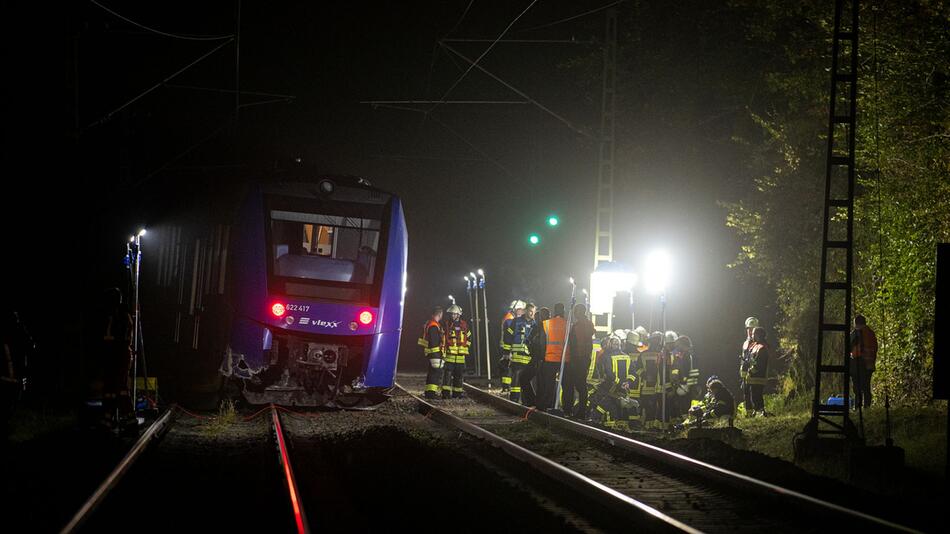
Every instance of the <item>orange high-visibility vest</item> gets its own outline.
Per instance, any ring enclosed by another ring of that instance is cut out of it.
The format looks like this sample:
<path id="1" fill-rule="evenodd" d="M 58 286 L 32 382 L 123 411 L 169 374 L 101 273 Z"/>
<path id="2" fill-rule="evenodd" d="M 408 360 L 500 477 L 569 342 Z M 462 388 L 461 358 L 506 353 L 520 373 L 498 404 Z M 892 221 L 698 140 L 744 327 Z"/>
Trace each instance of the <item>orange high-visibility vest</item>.
<path id="1" fill-rule="evenodd" d="M 562 317 L 555 317 L 544 321 L 542 325 L 546 336 L 546 343 L 544 361 L 549 362 L 560 362 L 562 358 L 565 340 L 566 326 L 566 320 Z"/>

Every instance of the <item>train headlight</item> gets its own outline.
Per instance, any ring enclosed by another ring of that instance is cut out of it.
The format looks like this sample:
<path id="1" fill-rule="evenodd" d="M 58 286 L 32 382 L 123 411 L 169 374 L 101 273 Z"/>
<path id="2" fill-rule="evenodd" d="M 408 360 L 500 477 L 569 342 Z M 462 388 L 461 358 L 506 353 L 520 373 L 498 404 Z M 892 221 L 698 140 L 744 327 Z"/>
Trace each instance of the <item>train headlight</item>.
<path id="1" fill-rule="evenodd" d="M 271 311 L 275 317 L 281 317 L 285 314 L 286 310 L 285 306 L 281 303 L 276 303 L 271 306 Z"/>
<path id="2" fill-rule="evenodd" d="M 368 310 L 364 310 L 359 314 L 358 319 L 361 324 L 365 325 L 369 325 L 374 321 L 374 316 L 372 312 Z"/>

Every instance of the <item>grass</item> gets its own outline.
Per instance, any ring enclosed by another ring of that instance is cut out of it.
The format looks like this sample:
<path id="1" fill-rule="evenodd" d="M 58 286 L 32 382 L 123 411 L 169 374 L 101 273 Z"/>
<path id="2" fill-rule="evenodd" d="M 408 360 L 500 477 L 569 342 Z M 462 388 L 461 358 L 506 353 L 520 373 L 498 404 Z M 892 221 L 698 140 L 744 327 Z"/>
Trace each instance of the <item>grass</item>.
<path id="1" fill-rule="evenodd" d="M 913 407 L 896 407 L 891 409 L 892 437 L 895 445 L 905 449 L 905 466 L 929 476 L 943 477 L 946 454 L 947 411 L 946 403 L 940 402 L 929 406 Z M 799 402 L 787 407 L 775 396 L 769 396 L 766 401 L 767 407 L 774 415 L 770 417 L 739 418 L 735 425 L 742 429 L 745 438 L 746 448 L 789 461 L 793 459 L 793 436 L 801 430 L 810 418 L 810 410 Z M 876 405 L 864 412 L 864 426 L 867 445 L 883 445 L 885 441 L 885 412 L 883 406 Z M 825 475 L 838 476 L 837 472 L 829 472 L 825 466 L 802 464 L 805 469 Z M 858 425 L 858 415 L 853 413 L 854 421 Z"/>
<path id="2" fill-rule="evenodd" d="M 236 422 L 238 417 L 235 405 L 232 400 L 228 399 L 223 401 L 219 407 L 218 415 L 212 418 L 209 422 L 203 429 L 206 434 L 210 436 L 216 436 L 222 434 Z"/>

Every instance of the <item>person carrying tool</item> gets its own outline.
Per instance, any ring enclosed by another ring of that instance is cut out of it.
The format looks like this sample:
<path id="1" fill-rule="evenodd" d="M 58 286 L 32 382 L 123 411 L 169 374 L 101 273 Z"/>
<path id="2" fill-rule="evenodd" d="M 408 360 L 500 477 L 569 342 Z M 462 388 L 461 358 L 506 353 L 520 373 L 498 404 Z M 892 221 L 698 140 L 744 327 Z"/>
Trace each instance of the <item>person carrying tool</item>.
<path id="1" fill-rule="evenodd" d="M 753 344 L 753 330 L 760 325 L 757 317 L 751 316 L 745 320 L 746 338 L 743 343 L 739 359 L 739 386 L 743 399 L 743 406 L 745 414 L 751 414 L 753 410 L 751 398 L 751 392 L 747 380 L 752 361 L 750 352 Z"/>
<path id="2" fill-rule="evenodd" d="M 762 327 L 755 327 L 752 334 L 752 344 L 749 350 L 751 360 L 746 381 L 750 395 L 752 410 L 748 415 L 753 416 L 757 414 L 764 416 L 766 415 L 764 400 L 764 389 L 767 382 L 767 377 L 770 351 L 766 341 L 766 330 Z"/>
<path id="3" fill-rule="evenodd" d="M 594 325 L 587 316 L 587 307 L 582 304 L 576 304 L 572 311 L 572 322 L 568 339 L 568 356 L 565 362 L 564 375 L 561 379 L 561 407 L 566 415 L 583 420 L 587 418 L 588 408 L 588 396 L 587 377 L 590 366 L 593 349 Z M 575 393 L 578 397 L 575 405 Z"/>
<path id="4" fill-rule="evenodd" d="M 515 306 L 519 301 L 515 300 L 510 303 L 508 310 L 502 318 L 501 327 L 500 351 L 499 368 L 501 377 L 502 393 L 510 392 L 511 380 L 511 347 L 505 342 L 505 334 L 510 322 L 514 317 L 514 310 Z"/>
<path id="5" fill-rule="evenodd" d="M 871 406 L 872 397 L 871 388 L 871 378 L 876 366 L 876 360 L 878 349 L 878 345 L 875 332 L 867 325 L 865 316 L 858 314 L 853 318 L 854 328 L 850 334 L 851 347 L 850 372 L 854 393 L 855 405 L 866 408 Z"/>
<path id="6" fill-rule="evenodd" d="M 442 399 L 461 398 L 463 394 L 463 378 L 466 357 L 469 353 L 472 335 L 467 321 L 461 318 L 462 308 L 456 304 L 452 304 L 447 311 L 449 316 L 443 324 L 445 354 L 444 352 L 445 365 L 442 386 Z"/>
<path id="7" fill-rule="evenodd" d="M 503 345 L 509 348 L 508 356 L 510 367 L 510 380 L 509 399 L 515 402 L 520 402 L 522 387 L 520 380 L 521 373 L 532 360 L 527 345 L 527 337 L 530 327 L 529 321 L 525 314 L 526 304 L 521 300 L 514 302 L 514 317 L 507 321 L 503 334 Z"/>
<path id="8" fill-rule="evenodd" d="M 422 336 L 417 342 L 424 350 L 423 355 L 427 359 L 428 365 L 424 395 L 425 399 L 434 399 L 438 398 L 443 378 L 444 359 L 442 350 L 443 346 L 444 331 L 440 323 L 443 316 L 443 309 L 437 305 L 432 311 L 430 318 L 425 324 Z"/>

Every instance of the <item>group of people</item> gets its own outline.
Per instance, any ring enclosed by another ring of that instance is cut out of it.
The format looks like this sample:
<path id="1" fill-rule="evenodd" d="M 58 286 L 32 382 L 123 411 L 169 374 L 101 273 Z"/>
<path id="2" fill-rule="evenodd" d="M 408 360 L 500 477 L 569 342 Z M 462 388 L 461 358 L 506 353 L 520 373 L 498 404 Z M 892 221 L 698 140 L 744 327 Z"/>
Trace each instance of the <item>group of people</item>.
<path id="1" fill-rule="evenodd" d="M 502 320 L 499 363 L 502 390 L 510 400 L 545 411 L 557 409 L 566 416 L 584 420 L 593 420 L 607 426 L 652 429 L 709 425 L 721 420 L 732 424 L 737 406 L 735 398 L 718 376 L 712 375 L 705 382 L 705 392 L 700 385 L 700 374 L 691 338 L 672 331 L 650 332 L 642 326 L 629 330 L 618 330 L 597 341 L 594 326 L 583 303 L 575 305 L 567 317 L 564 303 L 558 303 L 551 309 L 515 299 Z M 441 307 L 435 307 L 419 341 L 429 362 L 425 391 L 426 398 L 462 398 L 462 382 L 472 337 L 468 323 L 462 317 L 462 309 L 453 303 L 446 318 Z M 767 383 L 771 350 L 766 341 L 766 331 L 755 316 L 745 320 L 745 337 L 739 357 L 739 382 L 745 416 L 766 416 L 764 392 Z M 874 335 L 860 315 L 855 317 L 855 330 L 852 334 L 852 375 L 856 402 L 870 406 L 870 380 L 877 348 Z"/>

